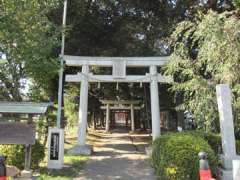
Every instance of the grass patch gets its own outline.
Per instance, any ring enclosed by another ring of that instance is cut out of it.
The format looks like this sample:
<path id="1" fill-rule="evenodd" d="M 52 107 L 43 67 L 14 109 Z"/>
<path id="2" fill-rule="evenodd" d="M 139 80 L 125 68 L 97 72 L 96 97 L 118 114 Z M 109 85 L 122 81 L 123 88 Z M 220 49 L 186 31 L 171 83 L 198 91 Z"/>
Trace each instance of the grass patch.
<path id="1" fill-rule="evenodd" d="M 75 177 L 79 175 L 80 170 L 82 169 L 84 164 L 90 158 L 87 156 L 75 156 L 65 155 L 64 158 L 64 164 L 67 166 L 60 170 L 50 170 L 46 168 L 44 168 L 40 169 L 40 176 L 36 179 L 39 180 L 71 180 Z"/>

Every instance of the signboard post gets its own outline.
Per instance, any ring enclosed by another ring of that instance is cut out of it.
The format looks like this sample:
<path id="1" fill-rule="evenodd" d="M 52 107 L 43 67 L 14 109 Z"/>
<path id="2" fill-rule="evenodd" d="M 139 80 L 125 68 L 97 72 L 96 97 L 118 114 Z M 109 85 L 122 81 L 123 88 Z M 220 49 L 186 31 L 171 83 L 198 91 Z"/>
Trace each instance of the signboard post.
<path id="1" fill-rule="evenodd" d="M 64 161 L 64 131 L 63 129 L 55 128 L 49 128 L 48 139 L 48 168 L 51 169 L 61 169 L 63 165 Z"/>

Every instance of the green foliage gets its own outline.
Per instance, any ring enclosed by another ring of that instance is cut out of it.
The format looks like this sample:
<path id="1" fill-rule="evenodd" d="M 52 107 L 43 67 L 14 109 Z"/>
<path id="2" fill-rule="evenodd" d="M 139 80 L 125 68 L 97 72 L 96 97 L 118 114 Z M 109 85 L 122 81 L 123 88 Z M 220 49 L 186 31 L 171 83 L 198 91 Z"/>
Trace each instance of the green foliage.
<path id="1" fill-rule="evenodd" d="M 203 131 L 201 135 L 203 139 L 205 139 L 214 151 L 217 155 L 218 154 L 222 153 L 222 147 L 221 136 L 216 134 L 210 133 L 203 133 Z"/>
<path id="2" fill-rule="evenodd" d="M 218 134 L 211 133 L 207 132 L 209 133 L 202 131 L 189 131 L 185 133 L 187 134 L 191 134 L 191 135 L 203 138 L 204 140 L 208 142 L 208 143 L 211 147 L 214 150 L 215 154 L 219 154 L 222 153 L 222 147 L 221 136 Z"/>
<path id="3" fill-rule="evenodd" d="M 188 19 L 192 19 L 199 9 L 204 12 L 208 9 L 212 9 L 221 12 L 227 9 L 232 9 L 232 2 L 228 1 L 213 1 L 187 0 L 165 1 L 154 0 L 148 1 L 138 1 L 134 0 L 122 1 L 114 1 L 103 0 L 93 1 L 71 0 L 69 4 L 67 21 L 69 26 L 66 42 L 66 53 L 74 55 L 99 56 L 160 56 L 170 54 L 169 42 L 171 39 L 169 37 L 178 22 Z M 119 91 L 116 91 L 116 84 L 107 84 L 101 83 L 101 87 L 98 91 L 94 91 L 95 85 L 91 84 L 89 91 L 89 107 L 96 110 L 96 99 L 112 99 L 118 96 L 122 99 L 136 99 L 139 97 L 144 97 L 148 92 L 148 86 L 145 92 L 140 88 L 138 84 L 131 88 L 121 83 L 119 85 Z M 71 92 L 67 92 L 65 113 L 71 122 L 75 121 L 75 114 L 71 113 L 77 104 L 72 98 Z M 162 88 L 160 95 L 164 108 L 168 109 L 172 104 L 166 94 L 168 94 L 166 88 Z M 62 7 L 57 12 L 51 13 L 52 19 L 59 23 L 62 13 Z M 68 67 L 66 72 L 72 72 L 74 68 Z M 146 97 L 143 103 L 148 104 L 149 97 Z M 97 73 L 98 69 L 92 69 L 93 73 Z M 134 70 L 130 69 L 129 72 L 134 73 Z M 142 75 L 147 73 L 141 70 Z M 135 73 L 140 73 L 139 68 Z M 106 69 L 102 73 L 108 73 Z M 147 105 L 145 107 L 151 107 Z"/>
<path id="4" fill-rule="evenodd" d="M 222 151 L 222 145 L 221 136 L 218 134 L 209 133 L 201 132 L 197 132 L 197 136 L 198 135 L 207 141 L 208 143 L 214 151 L 216 154 L 220 154 L 224 153 Z M 239 155 L 240 153 L 240 140 L 236 140 L 236 151 Z"/>
<path id="5" fill-rule="evenodd" d="M 52 55 L 52 51 L 58 44 L 58 39 L 59 31 L 55 25 L 49 21 L 47 14 L 48 14 L 50 9 L 57 5 L 57 0 L 45 0 L 41 1 L 29 0 L 14 1 L 2 0 L 0 3 L 0 10 L 1 14 L 0 19 L 1 23 L 0 24 L 0 52 L 6 54 L 6 62 L 0 64 L 0 77 L 1 81 L 0 90 L 0 100 L 10 100 L 21 101 L 23 96 L 21 91 L 26 85 L 23 79 L 31 79 L 45 87 L 48 86 L 48 82 L 57 72 L 58 63 L 56 58 Z"/>
<path id="6" fill-rule="evenodd" d="M 13 165 L 19 168 L 19 169 L 23 169 L 24 167 L 25 148 L 23 145 L 0 145 L 0 154 L 8 157 L 7 158 L 6 164 L 9 165 Z M 31 167 L 32 169 L 36 169 L 39 167 L 39 163 L 44 159 L 45 153 L 45 149 L 43 145 L 38 141 L 36 141 L 34 145 L 32 147 L 31 163 Z"/>
<path id="7" fill-rule="evenodd" d="M 167 53 L 164 45 L 167 43 L 166 36 L 170 34 L 175 24 L 185 18 L 184 12 L 188 9 L 194 9 L 195 1 L 180 1 L 176 3 L 172 1 L 161 1 L 157 0 L 149 1 L 138 1 L 134 0 L 122 1 L 108 1 L 104 0 L 94 1 L 86 1 L 72 0 L 69 2 L 68 17 L 67 21 L 69 26 L 68 35 L 66 41 L 66 54 L 93 56 L 146 56 L 163 55 Z M 144 101 L 145 104 L 148 104 L 149 97 L 146 97 L 149 93 L 148 85 L 146 84 L 147 88 L 143 89 L 136 82 L 132 88 L 123 83 L 119 83 L 119 90 L 116 90 L 116 84 L 105 83 L 101 83 L 101 88 L 96 89 L 96 83 L 92 83 L 89 87 L 89 111 L 95 113 L 94 116 L 98 116 L 101 112 L 99 99 L 116 99 L 117 95 L 121 99 L 136 99 Z M 65 105 L 65 113 L 69 123 L 76 122 L 76 108 L 79 105 L 75 99 L 76 95 L 70 88 L 76 86 L 72 84 L 65 87 L 66 92 Z M 129 74 L 145 74 L 148 70 L 139 68 L 135 70 L 128 68 Z M 111 69 L 102 68 L 101 70 L 93 67 L 91 72 L 107 74 L 111 73 Z M 167 88 L 161 88 L 161 96 L 167 100 L 161 102 L 167 102 L 163 106 L 170 106 L 168 103 Z M 62 7 L 58 13 L 52 14 L 52 17 L 57 23 L 61 17 L 57 16 L 62 13 Z M 72 73 L 76 67 L 66 67 L 66 73 Z M 146 111 L 150 111 L 150 106 L 146 105 Z"/>
<path id="8" fill-rule="evenodd" d="M 190 133 L 191 134 L 183 133 L 173 133 L 167 134 L 162 136 L 154 141 L 153 145 L 152 160 L 153 165 L 159 178 L 159 179 L 170 180 L 189 180 L 198 179 L 199 167 L 199 162 L 198 153 L 201 151 L 207 152 L 210 165 L 214 173 L 216 172 L 217 162 L 217 158 L 214 152 L 209 145 L 204 139 L 199 136 L 194 136 Z"/>
<path id="9" fill-rule="evenodd" d="M 216 84 L 227 83 L 231 86 L 233 94 L 233 103 L 236 127 L 240 127 L 240 116 L 239 112 L 240 106 L 240 85 L 239 87 L 240 74 L 238 73 L 240 60 L 240 41 L 239 36 L 240 22 L 238 17 L 232 12 L 226 12 L 221 14 L 211 11 L 209 11 L 207 15 L 199 14 L 194 20 L 181 22 L 176 29 L 172 36 L 174 51 L 168 64 L 165 69 L 166 74 L 174 75 L 175 82 L 172 89 L 180 100 L 177 109 L 190 110 L 193 114 L 199 129 L 205 129 L 208 131 L 218 131 L 218 115 L 215 88 Z"/>
<path id="10" fill-rule="evenodd" d="M 240 9 L 240 0 L 234 0 L 234 5 L 235 3 L 236 8 Z"/>
<path id="11" fill-rule="evenodd" d="M 70 128 L 75 127 L 77 125 L 78 121 L 78 114 L 79 102 L 78 104 L 79 98 L 78 99 L 79 92 L 79 88 L 80 87 L 72 85 L 74 86 L 69 86 L 67 92 L 66 90 L 66 95 L 64 97 L 64 105 L 65 117 L 67 118 L 67 122 L 66 126 L 68 126 Z"/>
<path id="12" fill-rule="evenodd" d="M 217 154 L 221 154 L 223 153 L 222 150 L 222 143 L 220 134 L 208 133 L 207 133 L 203 131 L 190 131 L 185 133 L 190 134 L 194 136 L 198 136 L 202 138 L 208 142 L 208 143 L 214 151 L 216 155 Z M 236 139 L 236 151 L 239 155 L 240 153 L 240 140 Z"/>
<path id="13" fill-rule="evenodd" d="M 237 140 L 236 143 L 236 150 L 238 155 L 240 155 L 240 140 Z"/>

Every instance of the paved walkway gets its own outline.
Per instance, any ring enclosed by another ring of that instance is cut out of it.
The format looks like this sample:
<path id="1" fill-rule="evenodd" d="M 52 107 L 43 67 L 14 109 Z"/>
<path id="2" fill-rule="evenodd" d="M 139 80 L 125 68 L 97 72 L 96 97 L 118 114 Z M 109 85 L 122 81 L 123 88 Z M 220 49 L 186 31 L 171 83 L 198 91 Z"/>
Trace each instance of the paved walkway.
<path id="1" fill-rule="evenodd" d="M 144 148 L 147 144 L 149 137 L 145 135 L 130 135 L 122 129 L 117 130 L 111 134 L 107 134 L 102 132 L 93 133 L 89 136 L 89 140 L 94 144 L 94 153 L 90 160 L 86 163 L 84 170 L 80 173 L 80 177 L 74 179 L 77 180 L 154 180 L 156 179 L 154 175 L 153 170 L 150 165 L 144 152 Z"/>

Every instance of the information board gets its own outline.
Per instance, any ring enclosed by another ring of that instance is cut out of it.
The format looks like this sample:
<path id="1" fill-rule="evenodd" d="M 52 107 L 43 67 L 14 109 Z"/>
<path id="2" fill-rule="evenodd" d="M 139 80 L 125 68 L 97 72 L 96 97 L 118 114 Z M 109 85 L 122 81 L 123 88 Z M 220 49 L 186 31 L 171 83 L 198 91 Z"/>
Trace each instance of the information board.
<path id="1" fill-rule="evenodd" d="M 25 144 L 33 145 L 35 142 L 35 125 L 33 124 L 29 124 L 18 122 L 0 122 L 0 144 L 20 144 L 27 145 Z"/>

